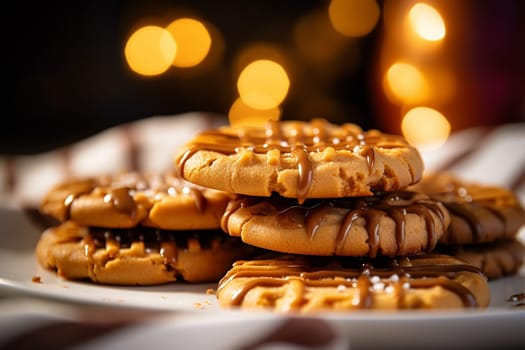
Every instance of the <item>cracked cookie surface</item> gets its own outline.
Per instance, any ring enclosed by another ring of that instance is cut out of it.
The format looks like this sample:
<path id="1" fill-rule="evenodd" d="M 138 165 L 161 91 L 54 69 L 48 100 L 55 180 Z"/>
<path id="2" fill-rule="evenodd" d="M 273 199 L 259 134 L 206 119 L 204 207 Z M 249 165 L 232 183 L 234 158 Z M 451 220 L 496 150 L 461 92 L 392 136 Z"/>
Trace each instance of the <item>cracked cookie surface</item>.
<path id="1" fill-rule="evenodd" d="M 271 121 L 263 127 L 241 127 L 237 128 L 228 126 L 202 132 L 181 148 L 175 156 L 175 162 L 183 178 L 193 183 L 208 187 L 233 193 L 255 196 L 270 196 L 273 192 L 285 197 L 297 198 L 300 203 L 309 198 L 328 198 L 372 195 L 373 192 L 392 191 L 418 182 L 423 172 L 423 163 L 418 151 L 407 143 L 402 136 L 386 134 L 376 130 L 364 131 L 357 125 L 348 123 L 341 125 L 332 124 L 323 119 L 314 119 L 310 121 Z"/>

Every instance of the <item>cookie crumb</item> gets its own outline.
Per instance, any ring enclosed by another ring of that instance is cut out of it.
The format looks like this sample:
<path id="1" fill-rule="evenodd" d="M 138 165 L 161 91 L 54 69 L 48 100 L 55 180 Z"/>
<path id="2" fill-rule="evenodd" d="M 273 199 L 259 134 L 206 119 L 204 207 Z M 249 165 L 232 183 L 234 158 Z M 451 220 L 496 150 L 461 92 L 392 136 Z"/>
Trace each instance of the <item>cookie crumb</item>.
<path id="1" fill-rule="evenodd" d="M 32 282 L 35 283 L 42 283 L 41 278 L 41 276 L 36 275 L 38 276 L 33 276 L 32 278 Z"/>
<path id="2" fill-rule="evenodd" d="M 524 306 L 525 304 L 525 292 L 521 292 L 523 293 L 514 294 L 510 296 L 507 300 L 513 304 L 513 306 Z"/>
<path id="3" fill-rule="evenodd" d="M 214 289 L 209 288 L 209 289 L 206 290 L 206 294 L 209 295 L 214 295 L 216 293 Z"/>
<path id="4" fill-rule="evenodd" d="M 203 305 L 201 303 L 197 302 L 192 305 L 197 309 L 202 309 L 203 307 Z"/>

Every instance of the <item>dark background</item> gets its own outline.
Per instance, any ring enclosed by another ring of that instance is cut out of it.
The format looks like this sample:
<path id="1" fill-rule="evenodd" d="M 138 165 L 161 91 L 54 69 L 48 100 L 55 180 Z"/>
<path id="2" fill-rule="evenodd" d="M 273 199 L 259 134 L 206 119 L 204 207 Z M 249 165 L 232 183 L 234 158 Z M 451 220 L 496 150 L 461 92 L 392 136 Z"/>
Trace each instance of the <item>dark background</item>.
<path id="1" fill-rule="evenodd" d="M 7 112 L 4 116 L 0 133 L 0 154 L 27 154 L 45 151 L 79 140 L 111 126 L 156 115 L 169 115 L 192 111 L 204 111 L 226 114 L 236 96 L 233 60 L 241 48 L 255 41 L 271 42 L 285 48 L 291 45 L 291 31 L 294 24 L 300 17 L 314 10 L 328 6 L 329 1 L 170 1 L 164 0 L 142 1 L 107 1 L 34 2 L 16 2 L 11 35 L 14 39 L 13 52 L 8 54 L 14 68 L 13 98 L 9 98 Z M 130 71 L 123 56 L 124 43 L 134 29 L 150 22 L 167 24 L 185 11 L 196 15 L 213 24 L 222 36 L 224 46 L 212 69 L 192 72 L 173 71 L 156 77 L 142 77 Z M 326 108 L 323 117 L 336 121 L 349 121 L 358 123 L 365 129 L 381 126 L 380 110 L 373 105 L 381 102 L 373 99 L 371 79 L 375 56 L 380 45 L 381 21 L 367 37 L 352 42 L 360 51 L 356 69 L 342 70 L 321 84 L 297 62 L 297 72 L 301 73 L 302 79 L 290 92 L 282 107 L 284 119 L 306 119 L 317 116 L 321 112 L 314 109 L 304 110 L 305 100 L 313 94 L 323 94 L 335 101 L 333 108 Z M 473 46 L 474 54 L 494 54 L 478 64 L 501 65 L 497 58 L 512 55 L 511 61 L 507 60 L 504 79 L 511 75 L 514 80 L 523 82 L 524 44 L 524 1 L 484 1 L 482 6 L 475 6 L 473 1 L 465 1 L 472 10 L 475 21 L 465 23 L 473 33 L 487 31 L 494 36 L 487 42 L 498 42 L 498 35 L 504 36 L 510 44 L 495 51 L 483 40 Z M 523 83 L 521 83 L 506 112 L 482 123 L 496 123 L 524 119 Z M 466 126 L 476 124 L 475 116 Z"/>

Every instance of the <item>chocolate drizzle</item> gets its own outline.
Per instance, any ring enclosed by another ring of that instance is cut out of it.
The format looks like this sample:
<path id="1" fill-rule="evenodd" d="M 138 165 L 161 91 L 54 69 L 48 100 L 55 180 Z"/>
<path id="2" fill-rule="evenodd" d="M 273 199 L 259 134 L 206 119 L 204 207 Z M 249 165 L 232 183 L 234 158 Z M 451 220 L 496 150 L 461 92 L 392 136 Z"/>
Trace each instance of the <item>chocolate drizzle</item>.
<path id="1" fill-rule="evenodd" d="M 320 152 L 330 147 L 336 150 L 349 150 L 365 157 L 370 173 L 374 170 L 375 160 L 375 148 L 389 149 L 410 147 L 402 137 L 397 135 L 384 134 L 375 130 L 364 132 L 357 126 L 353 124 L 344 124 L 340 127 L 333 125 L 322 119 L 313 119 L 310 123 L 300 122 L 287 122 L 271 121 L 263 128 L 245 128 L 241 129 L 227 128 L 205 131 L 197 135 L 178 156 L 176 162 L 178 167 L 183 175 L 186 162 L 198 151 L 205 150 L 232 156 L 243 149 L 248 149 L 257 154 L 265 154 L 271 150 L 278 150 L 281 154 L 295 158 L 298 171 L 298 184 L 297 197 L 300 204 L 304 202 L 312 183 L 313 173 L 310 157 L 310 152 Z"/>
<path id="2" fill-rule="evenodd" d="M 308 152 L 305 146 L 297 145 L 293 147 L 292 152 L 297 160 L 297 164 L 299 176 L 299 182 L 297 188 L 297 195 L 299 199 L 299 203 L 303 203 L 311 183 L 313 176 L 312 167 L 308 157 Z"/>
<path id="3" fill-rule="evenodd" d="M 97 249 L 104 249 L 110 253 L 117 254 L 120 249 L 126 249 L 131 248 L 132 244 L 140 243 L 144 245 L 143 250 L 148 253 L 157 252 L 162 256 L 166 265 L 175 268 L 177 261 L 178 251 L 196 247 L 202 250 L 210 249 L 217 244 L 227 244 L 230 240 L 234 245 L 239 240 L 235 238 L 229 237 L 219 230 L 209 230 L 185 232 L 176 232 L 151 228 L 142 227 L 134 229 L 115 229 L 87 228 L 88 232 L 80 238 L 74 238 L 82 240 L 84 254 L 87 258 L 91 258 Z"/>
<path id="4" fill-rule="evenodd" d="M 233 267 L 222 279 L 219 283 L 218 294 L 233 279 L 247 278 L 231 296 L 231 305 L 240 306 L 249 290 L 258 287 L 277 287 L 285 285 L 293 281 L 298 281 L 308 287 L 357 288 L 357 295 L 352 302 L 356 308 L 369 309 L 373 307 L 373 294 L 379 290 L 385 291 L 390 290 L 398 301 L 398 308 L 403 308 L 404 296 L 412 289 L 427 289 L 439 286 L 453 293 L 459 297 L 466 308 L 479 307 L 476 298 L 471 291 L 454 278 L 459 274 L 466 272 L 482 275 L 479 269 L 471 265 L 464 264 L 459 261 L 446 256 L 434 254 L 426 254 L 409 257 L 395 258 L 344 258 L 336 259 L 324 257 L 302 256 L 284 256 L 274 259 L 266 259 L 236 262 Z M 303 299 L 307 292 L 303 289 Z"/>
<path id="5" fill-rule="evenodd" d="M 484 234 L 483 226 L 474 213 L 464 204 L 452 202 L 442 202 L 450 213 L 451 214 L 462 218 L 468 225 L 473 235 L 473 240 L 477 243 Z"/>
<path id="6" fill-rule="evenodd" d="M 331 199 L 309 200 L 302 205 L 298 205 L 292 200 L 277 196 L 273 196 L 270 200 L 257 197 L 240 197 L 228 205 L 221 221 L 221 228 L 228 233 L 228 220 L 239 208 L 248 208 L 252 211 L 252 215 L 275 215 L 278 223 L 283 229 L 303 226 L 308 237 L 311 241 L 322 224 L 326 214 L 341 209 L 346 211 L 337 235 L 334 254 L 339 256 L 352 229 L 358 220 L 364 220 L 369 236 L 369 256 L 374 257 L 380 255 L 380 222 L 382 217 L 388 216 L 395 222 L 396 228 L 397 255 L 403 255 L 406 241 L 406 218 L 408 214 L 416 214 L 424 220 L 428 238 L 425 250 L 430 251 L 435 248 L 438 238 L 438 233 L 436 229 L 436 219 L 444 229 L 447 225 L 447 216 L 443 207 L 425 195 L 420 193 L 407 191 L 395 191 L 381 195 L 366 197 Z M 261 202 L 274 209 L 264 212 L 259 212 Z"/>
<path id="7" fill-rule="evenodd" d="M 119 188 L 109 188 L 108 192 L 104 198 L 105 201 L 110 201 L 115 209 L 122 212 L 128 213 L 130 217 L 134 217 L 136 215 L 137 207 L 135 202 L 131 194 L 131 190 L 126 187 L 121 187 Z"/>
<path id="8" fill-rule="evenodd" d="M 468 185 L 464 186 L 451 184 L 450 192 L 445 192 L 429 193 L 430 197 L 443 203 L 451 215 L 462 219 L 468 226 L 472 234 L 472 242 L 478 243 L 490 241 L 492 236 L 505 237 L 510 237 L 514 236 L 519 227 L 525 223 L 525 211 L 511 192 L 504 189 L 487 186 Z M 454 241 L 454 235 L 448 235 L 442 238 L 452 240 L 447 243 L 459 243 Z M 490 221 L 487 217 L 487 211 L 492 218 L 490 227 L 483 223 Z"/>
<path id="9" fill-rule="evenodd" d="M 133 172 L 118 175 L 78 180 L 62 184 L 58 191 L 63 192 L 62 213 L 61 221 L 65 221 L 71 218 L 71 207 L 76 200 L 83 196 L 102 196 L 103 201 L 112 205 L 117 210 L 129 214 L 130 217 L 134 217 L 137 212 L 137 203 L 134 197 L 138 192 L 148 196 L 155 196 L 159 194 L 170 196 L 176 196 L 184 194 L 191 196 L 197 209 L 201 212 L 206 211 L 207 201 L 203 193 L 203 189 L 195 185 L 188 183 L 174 174 L 168 173 L 157 175 L 143 175 Z"/>
<path id="10" fill-rule="evenodd" d="M 373 171 L 375 164 L 375 150 L 374 148 L 369 146 L 365 146 L 362 150 L 362 155 L 366 158 L 368 166 L 369 172 L 371 175 L 373 172 Z"/>

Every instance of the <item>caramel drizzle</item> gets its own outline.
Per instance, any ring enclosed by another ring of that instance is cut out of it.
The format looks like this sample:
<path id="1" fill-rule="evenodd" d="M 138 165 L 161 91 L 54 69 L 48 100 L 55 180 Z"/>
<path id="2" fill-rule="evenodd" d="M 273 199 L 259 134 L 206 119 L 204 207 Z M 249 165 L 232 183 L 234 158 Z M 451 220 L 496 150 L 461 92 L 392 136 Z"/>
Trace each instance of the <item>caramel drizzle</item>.
<path id="1" fill-rule="evenodd" d="M 372 173 L 375 163 L 375 147 L 389 149 L 403 147 L 410 147 L 401 136 L 386 134 L 373 130 L 368 132 L 364 132 L 353 124 L 345 124 L 340 127 L 333 127 L 341 131 L 342 135 L 334 136 L 329 129 L 330 125 L 325 119 L 313 119 L 310 124 L 312 128 L 311 134 L 304 133 L 305 122 L 288 123 L 288 136 L 284 135 L 286 130 L 283 122 L 275 121 L 270 121 L 263 130 L 259 129 L 243 129 L 234 134 L 230 134 L 220 130 L 211 130 L 205 131 L 196 136 L 186 147 L 176 160 L 177 166 L 183 176 L 186 162 L 197 152 L 201 150 L 211 151 L 227 155 L 232 155 L 243 149 L 249 149 L 258 154 L 265 154 L 270 150 L 279 150 L 281 154 L 289 154 L 295 158 L 298 171 L 298 183 L 297 196 L 301 205 L 304 201 L 312 183 L 313 173 L 311 161 L 309 156 L 310 152 L 320 152 L 329 147 L 339 150 L 350 150 L 357 153 L 366 158 L 369 170 Z"/>
<path id="2" fill-rule="evenodd" d="M 225 209 L 221 218 L 221 228 L 224 232 L 228 233 L 228 223 L 229 219 L 235 212 L 241 208 L 245 208 L 250 207 L 260 202 L 262 198 L 254 197 L 242 197 L 242 196 L 238 198 L 230 201 Z"/>
<path id="3" fill-rule="evenodd" d="M 297 195 L 300 204 L 302 204 L 307 194 L 313 178 L 313 173 L 311 163 L 309 160 L 308 151 L 304 145 L 297 144 L 292 149 L 292 153 L 295 157 L 297 161 L 298 172 L 299 176 L 299 180 L 297 188 Z"/>
<path id="4" fill-rule="evenodd" d="M 233 279 L 246 278 L 252 279 L 244 282 L 232 296 L 231 303 L 236 306 L 241 305 L 247 292 L 256 287 L 279 287 L 287 284 L 293 279 L 301 281 L 307 287 L 343 287 L 357 288 L 358 294 L 355 304 L 357 308 L 367 309 L 371 308 L 374 292 L 374 278 L 378 278 L 383 285 L 392 287 L 397 298 L 399 307 L 403 306 L 403 299 L 408 289 L 425 289 L 441 286 L 458 296 L 465 307 L 473 308 L 478 306 L 475 296 L 469 289 L 453 279 L 461 272 L 472 272 L 482 275 L 481 271 L 474 266 L 461 263 L 445 264 L 431 264 L 432 259 L 441 256 L 436 254 L 422 256 L 404 257 L 402 262 L 396 258 L 369 260 L 363 264 L 363 258 L 353 258 L 340 259 L 337 263 L 332 263 L 327 259 L 319 257 L 299 257 L 298 260 L 291 259 L 280 259 L 241 261 L 236 262 L 233 267 L 219 282 L 218 293 Z"/>
<path id="5" fill-rule="evenodd" d="M 133 197 L 131 194 L 131 189 L 127 187 L 120 187 L 118 188 L 110 188 L 106 196 L 109 196 L 104 198 L 104 199 L 108 198 L 111 202 L 114 208 L 122 212 L 128 213 L 133 218 L 136 214 L 137 210 L 137 206 Z"/>
<path id="6" fill-rule="evenodd" d="M 133 243 L 143 243 L 145 252 L 148 253 L 157 252 L 163 257 L 165 265 L 175 268 L 178 260 L 178 252 L 188 248 L 190 241 L 196 241 L 201 250 L 210 249 L 217 246 L 216 242 L 222 244 L 228 241 L 237 242 L 237 239 L 225 235 L 219 230 L 203 231 L 179 232 L 175 234 L 173 232 L 152 228 L 141 227 L 140 229 L 109 229 L 89 228 L 89 233 L 82 237 L 81 242 L 85 256 L 91 260 L 96 250 L 103 249 L 109 251 L 110 257 L 114 257 L 122 249 L 130 248 Z"/>
<path id="7" fill-rule="evenodd" d="M 167 193 L 171 195 L 184 194 L 190 195 L 192 198 L 196 208 L 201 213 L 205 211 L 207 206 L 208 202 L 205 196 L 204 197 L 203 189 L 185 181 L 180 177 L 180 174 L 174 173 L 165 173 L 163 178 L 160 181 L 160 185 L 154 188 L 154 189 L 160 192 Z"/>
<path id="8" fill-rule="evenodd" d="M 470 228 L 474 242 L 482 242 L 486 235 L 485 228 L 480 218 L 476 213 L 476 209 L 483 209 L 488 211 L 494 215 L 501 225 L 502 233 L 506 235 L 508 233 L 513 234 L 514 230 L 510 229 L 507 219 L 501 209 L 494 205 L 490 201 L 482 200 L 475 200 L 476 194 L 466 193 L 462 195 L 458 194 L 458 189 L 454 189 L 456 193 L 438 193 L 430 194 L 431 197 L 439 201 L 441 201 L 450 213 L 452 215 L 462 218 Z M 502 192 L 501 196 L 506 196 L 506 194 Z M 465 201 L 465 197 L 470 200 Z M 525 212 L 523 212 L 523 216 L 525 217 Z M 520 207 L 518 210 L 523 211 Z"/>
<path id="9" fill-rule="evenodd" d="M 82 180 L 65 185 L 69 192 L 62 203 L 64 207 L 64 221 L 70 219 L 72 203 L 79 197 L 93 193 L 96 189 L 104 193 L 104 201 L 111 203 L 116 210 L 127 213 L 133 218 L 136 214 L 138 208 L 132 193 L 139 191 L 151 190 L 171 195 L 175 195 L 186 194 L 191 196 L 196 207 L 199 212 L 205 212 L 208 202 L 201 189 L 185 182 L 181 179 L 171 174 L 165 174 L 162 176 L 156 176 L 146 177 L 135 173 L 137 176 L 132 184 L 125 186 L 121 185 L 118 178 L 108 179 L 100 179 Z M 109 184 L 104 182 L 109 180 Z"/>
<path id="10" fill-rule="evenodd" d="M 427 251 L 433 250 L 437 244 L 438 236 L 436 229 L 436 218 L 440 221 L 442 227 L 446 227 L 445 214 L 440 206 L 423 194 L 407 191 L 394 191 L 382 196 L 336 199 L 311 200 L 305 205 L 294 205 L 292 201 L 284 198 L 275 196 L 268 204 L 274 206 L 278 213 L 277 218 L 279 224 L 282 228 L 304 224 L 308 237 L 311 241 L 322 224 L 327 213 L 332 212 L 337 208 L 348 209 L 337 234 L 334 254 L 340 255 L 353 226 L 358 219 L 364 219 L 369 236 L 369 256 L 374 257 L 379 255 L 380 236 L 379 231 L 381 217 L 388 216 L 396 223 L 396 230 L 397 254 L 402 254 L 406 241 L 406 215 L 412 213 L 418 215 L 425 221 L 427 233 Z M 241 208 L 250 208 L 266 199 L 253 197 L 243 197 L 231 202 L 226 209 L 221 220 L 221 228 L 228 233 L 228 222 L 231 215 Z"/>

